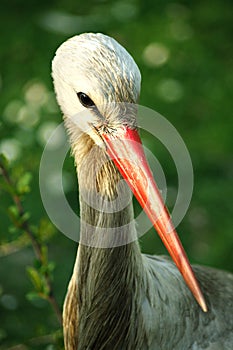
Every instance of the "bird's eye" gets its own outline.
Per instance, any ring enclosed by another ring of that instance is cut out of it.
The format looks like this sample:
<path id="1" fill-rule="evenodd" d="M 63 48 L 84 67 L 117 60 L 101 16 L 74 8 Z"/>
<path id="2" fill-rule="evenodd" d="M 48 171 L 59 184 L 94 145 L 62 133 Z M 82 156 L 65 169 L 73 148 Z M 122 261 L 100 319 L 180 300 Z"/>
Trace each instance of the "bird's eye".
<path id="1" fill-rule="evenodd" d="M 82 92 L 78 92 L 77 95 L 81 104 L 85 107 L 87 108 L 94 107 L 95 105 L 95 104 L 89 97 L 89 96 Z"/>

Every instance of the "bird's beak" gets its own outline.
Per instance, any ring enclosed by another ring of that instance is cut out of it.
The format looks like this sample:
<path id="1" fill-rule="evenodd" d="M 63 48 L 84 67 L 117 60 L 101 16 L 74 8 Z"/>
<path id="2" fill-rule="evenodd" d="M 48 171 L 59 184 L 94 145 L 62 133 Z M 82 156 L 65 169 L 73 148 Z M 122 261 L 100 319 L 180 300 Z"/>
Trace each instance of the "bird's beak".
<path id="1" fill-rule="evenodd" d="M 148 216 L 162 240 L 168 251 L 183 277 L 187 285 L 193 294 L 203 311 L 207 312 L 207 307 L 201 291 L 185 252 L 174 227 L 167 209 L 160 194 L 145 156 L 140 137 L 137 130 L 133 130 L 127 127 L 121 127 L 118 133 L 100 133 L 106 145 L 108 154 L 115 164 L 126 181 L 140 204 Z"/>

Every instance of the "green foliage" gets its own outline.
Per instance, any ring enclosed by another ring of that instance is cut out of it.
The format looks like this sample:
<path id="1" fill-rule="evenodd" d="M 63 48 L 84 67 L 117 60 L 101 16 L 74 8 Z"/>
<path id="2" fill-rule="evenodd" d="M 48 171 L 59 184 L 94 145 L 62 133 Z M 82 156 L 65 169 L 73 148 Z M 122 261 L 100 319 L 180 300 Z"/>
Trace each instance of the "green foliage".
<path id="1" fill-rule="evenodd" d="M 55 298 L 52 285 L 53 273 L 56 264 L 48 259 L 48 247 L 46 244 L 48 238 L 51 238 L 54 232 L 54 228 L 50 222 L 46 219 L 41 219 L 38 225 L 31 225 L 29 221 L 31 215 L 29 211 L 25 211 L 22 203 L 25 198 L 25 195 L 30 193 L 30 188 L 29 184 L 32 178 L 32 174 L 28 172 L 24 173 L 20 170 L 17 174 L 10 169 L 9 164 L 5 156 L 1 156 L 0 161 L 0 169 L 2 177 L 7 186 L 1 186 L 8 194 L 11 197 L 14 204 L 8 207 L 8 214 L 12 222 L 13 226 L 10 226 L 9 230 L 11 234 L 12 243 L 17 244 L 22 243 L 22 237 L 27 236 L 26 244 L 31 243 L 36 258 L 34 261 L 34 266 L 27 266 L 27 273 L 34 289 L 26 294 L 27 299 L 31 302 L 35 302 L 37 300 L 43 299 L 51 303 L 59 322 L 61 322 L 61 315 L 59 307 Z M 6 334 L 4 331 L 0 329 L 0 340 L 5 338 Z M 45 233 L 47 230 L 47 236 Z"/>
<path id="2" fill-rule="evenodd" d="M 46 245 L 42 245 L 41 248 L 41 254 L 40 259 L 36 259 L 34 262 L 34 267 L 29 267 L 27 268 L 27 272 L 33 285 L 36 292 L 36 293 L 33 291 L 27 294 L 28 300 L 32 300 L 39 297 L 44 299 L 49 300 L 51 291 L 50 287 L 47 282 L 48 277 L 49 277 L 51 281 L 53 277 L 53 272 L 55 267 L 55 263 L 48 260 L 48 248 Z"/>
<path id="3" fill-rule="evenodd" d="M 31 280 L 37 293 L 31 293 L 27 295 L 31 297 L 32 297 L 32 295 L 36 296 L 37 298 L 40 297 L 44 298 L 47 294 L 48 291 L 46 291 L 45 284 L 43 278 L 43 274 L 41 274 L 39 270 L 38 270 L 33 267 L 28 267 L 27 270 L 29 276 Z"/>

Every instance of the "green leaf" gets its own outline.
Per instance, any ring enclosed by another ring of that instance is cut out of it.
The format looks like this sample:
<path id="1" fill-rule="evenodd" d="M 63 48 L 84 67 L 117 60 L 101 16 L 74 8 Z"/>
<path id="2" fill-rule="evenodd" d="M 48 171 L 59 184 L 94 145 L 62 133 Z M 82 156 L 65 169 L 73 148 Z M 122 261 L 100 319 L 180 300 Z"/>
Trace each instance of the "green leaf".
<path id="1" fill-rule="evenodd" d="M 54 270 L 56 265 L 54 261 L 50 261 L 48 264 L 48 267 L 47 265 L 49 273 L 52 273 Z"/>
<path id="2" fill-rule="evenodd" d="M 41 277 L 38 271 L 33 267 L 28 267 L 27 270 L 27 272 L 30 278 L 32 283 L 34 286 L 36 290 L 36 291 L 40 292 L 44 289 L 43 286 L 43 282 Z"/>
<path id="3" fill-rule="evenodd" d="M 29 217 L 30 219 L 31 214 L 29 212 L 25 212 L 19 219 L 18 221 L 19 225 L 21 225 L 25 222 L 28 221 Z"/>
<path id="4" fill-rule="evenodd" d="M 37 292 L 30 292 L 26 294 L 26 298 L 30 301 L 34 301 L 42 298 L 40 296 Z"/>
<path id="5" fill-rule="evenodd" d="M 44 219 L 41 219 L 39 224 L 38 231 L 38 236 L 40 237 L 41 241 L 45 241 L 52 237 L 56 231 L 55 227 L 54 226 L 47 218 L 42 218 Z"/>
<path id="6" fill-rule="evenodd" d="M 32 174 L 29 172 L 27 172 L 23 174 L 19 179 L 16 186 L 18 194 L 21 195 L 30 192 L 30 188 L 29 184 L 30 184 L 32 178 Z"/>
<path id="7" fill-rule="evenodd" d="M 6 157 L 3 153 L 0 153 L 0 168 L 5 168 L 6 170 L 9 166 L 9 163 Z"/>
<path id="8" fill-rule="evenodd" d="M 9 216 L 10 216 L 13 221 L 14 219 L 14 221 L 19 219 L 19 213 L 18 209 L 16 205 L 11 205 L 8 209 Z"/>

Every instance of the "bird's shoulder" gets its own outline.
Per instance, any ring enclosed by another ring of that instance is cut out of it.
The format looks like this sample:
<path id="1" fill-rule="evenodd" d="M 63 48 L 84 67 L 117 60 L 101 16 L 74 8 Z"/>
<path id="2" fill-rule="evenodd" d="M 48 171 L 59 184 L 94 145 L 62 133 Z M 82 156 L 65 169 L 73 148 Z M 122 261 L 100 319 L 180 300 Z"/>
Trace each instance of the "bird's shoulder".
<path id="1" fill-rule="evenodd" d="M 228 272 L 208 267 L 196 265 L 192 266 L 207 303 L 208 308 L 208 312 L 204 313 L 194 299 L 191 293 L 185 284 L 181 275 L 173 262 L 166 256 L 143 255 L 144 264 L 148 272 L 146 286 L 144 293 L 143 309 L 147 324 L 147 326 L 151 331 L 147 338 L 152 337 L 154 343 L 160 344 L 161 339 L 156 338 L 163 335 L 163 328 L 174 338 L 174 344 L 178 345 L 172 349 L 183 349 L 182 345 L 186 340 L 190 345 L 189 350 L 216 349 L 215 344 L 224 344 L 219 349 L 229 350 L 228 344 L 231 344 L 233 349 L 233 274 Z M 156 330 L 161 329 L 159 333 Z"/>

